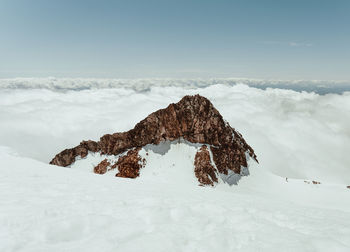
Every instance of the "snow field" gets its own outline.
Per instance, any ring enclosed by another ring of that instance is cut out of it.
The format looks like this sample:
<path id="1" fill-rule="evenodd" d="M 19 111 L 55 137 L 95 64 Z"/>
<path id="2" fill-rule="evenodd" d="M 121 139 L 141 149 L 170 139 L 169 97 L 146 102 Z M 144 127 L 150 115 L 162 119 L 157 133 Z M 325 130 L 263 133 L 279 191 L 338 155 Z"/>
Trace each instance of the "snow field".
<path id="1" fill-rule="evenodd" d="M 348 200 L 349 194 L 344 187 L 311 185 L 301 183 L 285 182 L 282 178 L 266 173 L 257 166 L 251 168 L 251 176 L 242 178 L 238 186 L 229 187 L 225 184 L 220 184 L 214 189 L 210 187 L 200 187 L 195 183 L 181 183 L 181 178 L 169 179 L 166 183 L 158 180 L 164 177 L 145 169 L 143 178 L 133 180 L 93 174 L 73 169 L 50 166 L 37 161 L 2 152 L 0 162 L 0 168 L 10 165 L 12 169 L 2 169 L 1 189 L 0 240 L 0 251 L 74 251 L 82 249 L 89 251 L 208 251 L 216 250 L 243 251 L 273 251 L 281 249 L 288 251 L 347 251 L 350 246 L 350 206 Z M 313 198 L 314 194 L 323 196 L 317 200 Z"/>
<path id="2" fill-rule="evenodd" d="M 261 90 L 243 85 L 214 85 L 198 89 L 187 89 L 183 87 L 150 87 L 145 93 L 123 88 L 57 92 L 43 89 L 0 89 L 0 251 L 222 251 L 350 251 L 350 190 L 345 187 L 350 184 L 350 144 L 350 93 L 319 95 L 311 93 L 274 89 Z M 141 170 L 141 176 L 134 180 L 105 175 L 96 175 L 91 172 L 93 168 L 103 157 L 92 155 L 80 160 L 71 169 L 47 165 L 52 157 L 63 149 L 77 145 L 83 139 L 97 140 L 104 134 L 128 130 L 150 113 L 180 99 L 184 95 L 198 93 L 209 98 L 227 121 L 240 132 L 258 155 L 259 163 L 250 162 L 250 176 L 242 177 L 237 187 L 221 183 L 214 187 L 199 187 L 193 172 L 194 146 L 173 145 L 164 156 L 149 149 L 147 158 L 148 166 Z M 321 181 L 317 186 L 303 181 Z"/>

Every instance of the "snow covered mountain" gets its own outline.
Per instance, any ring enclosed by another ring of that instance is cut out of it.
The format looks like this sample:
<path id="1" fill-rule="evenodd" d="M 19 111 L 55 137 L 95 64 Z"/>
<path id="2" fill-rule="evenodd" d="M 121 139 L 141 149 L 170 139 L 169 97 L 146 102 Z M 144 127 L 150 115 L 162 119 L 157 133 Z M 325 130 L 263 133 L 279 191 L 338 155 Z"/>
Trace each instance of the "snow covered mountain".
<path id="1" fill-rule="evenodd" d="M 199 95 L 183 97 L 179 102 L 170 104 L 167 108 L 159 110 L 149 115 L 132 129 L 126 132 L 103 135 L 97 143 L 91 140 L 82 142 L 77 146 L 71 149 L 67 149 L 56 155 L 50 163 L 61 166 L 75 166 L 76 158 L 85 158 L 94 153 L 99 153 L 102 160 L 93 169 L 94 173 L 103 174 L 117 169 L 116 177 L 135 178 L 139 176 L 140 169 L 147 166 L 149 159 L 154 159 L 153 155 L 149 156 L 149 149 L 152 154 L 158 153 L 165 155 L 174 143 L 183 143 L 179 146 L 189 145 L 193 148 L 187 148 L 188 154 L 195 156 L 192 160 L 193 166 L 188 169 L 193 170 L 201 185 L 213 185 L 218 182 L 218 177 L 231 185 L 237 183 L 241 176 L 249 174 L 247 161 L 251 158 L 257 161 L 254 151 L 246 142 L 241 135 L 226 122 L 208 99 Z"/>
<path id="2" fill-rule="evenodd" d="M 310 93 L 276 89 L 263 90 L 241 85 L 216 85 L 190 90 L 181 87 L 153 88 L 146 92 L 138 92 L 128 89 L 104 89 L 60 92 L 43 89 L 2 89 L 0 96 L 0 251 L 214 251 L 350 251 L 350 189 L 349 150 L 350 93 L 321 95 Z M 198 186 L 199 182 L 194 169 L 195 158 L 201 147 L 181 138 L 143 146 L 139 151 L 141 159 L 146 158 L 146 167 L 140 169 L 137 179 L 114 177 L 119 171 L 113 170 L 102 175 L 92 173 L 93 169 L 105 159 L 117 162 L 115 155 L 88 152 L 84 158 L 77 156 L 69 169 L 47 164 L 53 156 L 64 148 L 73 148 L 82 139 L 91 139 L 96 143 L 105 132 L 126 132 L 150 113 L 180 100 L 185 94 L 198 94 L 208 98 L 227 121 L 241 131 L 245 139 L 258 155 L 259 165 L 252 158 L 248 161 L 250 174 L 240 179 L 237 187 L 218 182 L 215 186 Z"/>

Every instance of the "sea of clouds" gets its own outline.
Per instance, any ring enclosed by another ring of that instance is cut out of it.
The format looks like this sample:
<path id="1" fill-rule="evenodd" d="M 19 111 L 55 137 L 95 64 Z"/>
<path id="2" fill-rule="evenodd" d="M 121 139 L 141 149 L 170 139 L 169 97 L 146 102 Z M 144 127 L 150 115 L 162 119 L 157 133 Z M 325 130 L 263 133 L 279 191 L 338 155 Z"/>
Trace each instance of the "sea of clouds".
<path id="1" fill-rule="evenodd" d="M 92 139 L 97 140 L 103 134 L 129 130 L 139 121 L 155 110 L 166 107 L 169 103 L 178 101 L 185 95 L 198 93 L 209 98 L 226 120 L 240 132 L 257 153 L 261 169 L 266 169 L 280 176 L 301 179 L 312 179 L 330 183 L 350 184 L 350 97 L 349 86 L 343 83 L 328 85 L 315 82 L 306 88 L 300 89 L 301 82 L 285 84 L 281 90 L 282 82 L 266 84 L 246 80 L 247 83 L 233 79 L 219 80 L 126 80 L 60 79 L 50 78 L 48 79 L 14 79 L 0 80 L 0 146 L 8 146 L 23 156 L 33 158 L 47 163 L 59 151 L 77 145 L 82 140 Z M 288 89 L 288 85 L 294 85 L 294 90 Z M 315 88 L 315 92 L 305 92 Z"/>
<path id="2" fill-rule="evenodd" d="M 350 91 L 350 82 L 346 81 L 296 80 L 268 80 L 241 78 L 223 78 L 201 79 L 167 79 L 163 78 L 135 79 L 122 79 L 70 78 L 58 78 L 51 77 L 47 78 L 22 78 L 0 79 L 0 89 L 4 89 L 8 88 L 15 89 L 47 89 L 57 91 L 78 90 L 116 88 L 125 88 L 132 89 L 139 92 L 149 91 L 153 87 L 179 87 L 187 89 L 203 88 L 218 84 L 229 86 L 233 86 L 239 84 L 243 84 L 262 89 L 270 88 L 289 89 L 296 91 L 301 91 L 314 92 L 320 94 L 335 93 L 340 94 L 347 91 Z"/>

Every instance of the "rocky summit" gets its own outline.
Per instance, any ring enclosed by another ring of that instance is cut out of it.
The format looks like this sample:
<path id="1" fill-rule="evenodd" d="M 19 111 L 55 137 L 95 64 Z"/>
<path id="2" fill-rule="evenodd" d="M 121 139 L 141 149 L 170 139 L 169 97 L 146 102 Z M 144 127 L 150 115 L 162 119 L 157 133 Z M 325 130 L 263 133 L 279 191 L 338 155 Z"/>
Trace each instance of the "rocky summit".
<path id="1" fill-rule="evenodd" d="M 159 146 L 167 142 L 171 143 L 179 140 L 197 147 L 195 157 L 193 161 L 193 171 L 200 185 L 215 185 L 220 179 L 233 185 L 240 176 L 249 174 L 247 159 L 251 158 L 258 161 L 254 151 L 246 142 L 240 133 L 233 128 L 227 123 L 209 100 L 199 95 L 183 97 L 178 103 L 174 103 L 165 108 L 154 112 L 141 121 L 132 129 L 126 132 L 107 134 L 101 137 L 100 141 L 96 142 L 91 140 L 83 141 L 76 147 L 64 150 L 55 156 L 50 163 L 51 164 L 65 167 L 70 166 L 79 158 L 84 158 L 91 153 L 98 153 L 102 156 L 114 156 L 113 160 L 104 159 L 92 170 L 98 174 L 104 174 L 108 172 L 114 172 L 117 177 L 134 178 L 140 176 L 140 169 L 147 168 L 147 158 L 140 156 L 140 150 L 148 146 Z"/>

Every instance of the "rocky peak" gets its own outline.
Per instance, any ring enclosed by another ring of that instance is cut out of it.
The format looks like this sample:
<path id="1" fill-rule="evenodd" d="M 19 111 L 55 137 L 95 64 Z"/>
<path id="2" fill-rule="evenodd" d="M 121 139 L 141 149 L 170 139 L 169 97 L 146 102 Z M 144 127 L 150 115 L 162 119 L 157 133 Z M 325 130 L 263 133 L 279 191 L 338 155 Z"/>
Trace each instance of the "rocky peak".
<path id="1" fill-rule="evenodd" d="M 202 145 L 197 154 L 194 161 L 194 172 L 201 185 L 212 185 L 218 182 L 218 175 L 222 174 L 227 175 L 231 172 L 241 174 L 241 167 L 247 167 L 247 155 L 257 161 L 256 155 L 253 150 L 246 142 L 240 134 L 226 122 L 208 99 L 199 95 L 185 96 L 177 103 L 170 104 L 167 108 L 159 110 L 149 115 L 143 120 L 136 124 L 134 128 L 126 132 L 107 134 L 101 137 L 99 142 L 90 141 L 84 141 L 74 148 L 65 150 L 55 156 L 50 163 L 51 164 L 62 166 L 68 166 L 75 162 L 76 157 L 84 158 L 90 152 L 98 152 L 102 154 L 118 156 L 118 159 L 114 165 L 106 161 L 94 169 L 99 172 L 108 170 L 107 166 L 111 165 L 110 171 L 114 168 L 118 168 L 117 176 L 134 178 L 139 176 L 139 170 L 146 165 L 138 155 L 139 150 L 143 147 L 150 144 L 157 145 L 165 141 L 173 141 L 181 138 L 190 143 Z"/>

